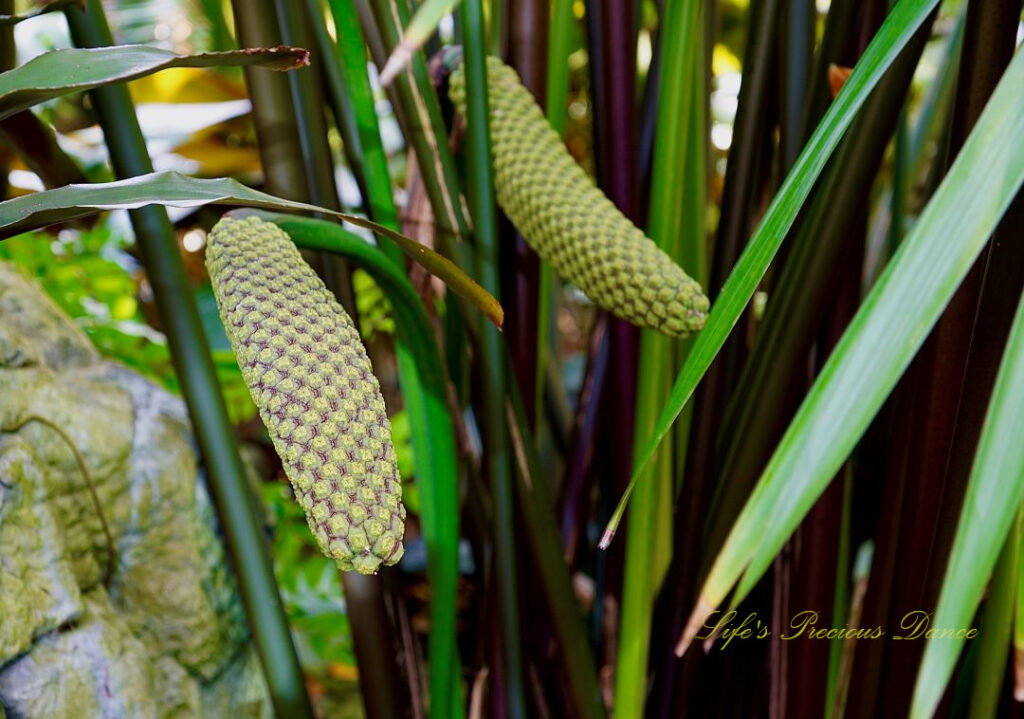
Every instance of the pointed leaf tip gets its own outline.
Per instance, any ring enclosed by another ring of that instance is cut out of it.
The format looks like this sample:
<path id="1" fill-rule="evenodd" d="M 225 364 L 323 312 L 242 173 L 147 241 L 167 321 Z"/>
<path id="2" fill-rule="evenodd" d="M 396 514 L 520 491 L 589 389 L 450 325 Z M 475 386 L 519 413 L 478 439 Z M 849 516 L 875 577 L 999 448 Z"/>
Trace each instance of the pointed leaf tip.
<path id="1" fill-rule="evenodd" d="M 381 86 L 387 88 L 393 81 L 409 64 L 414 56 L 415 48 L 409 44 L 403 39 L 394 49 L 388 58 L 380 74 L 379 79 Z"/>
<path id="2" fill-rule="evenodd" d="M 675 649 L 675 653 L 677 657 L 682 657 L 693 641 L 697 634 L 716 607 L 710 603 L 701 595 L 689 619 L 682 635 Z"/>
<path id="3" fill-rule="evenodd" d="M 307 49 L 282 45 L 271 48 L 243 48 L 238 51 L 244 55 L 262 57 L 271 60 L 278 59 L 279 63 L 267 64 L 265 68 L 280 71 L 286 71 L 296 69 L 310 65 L 310 53 Z"/>

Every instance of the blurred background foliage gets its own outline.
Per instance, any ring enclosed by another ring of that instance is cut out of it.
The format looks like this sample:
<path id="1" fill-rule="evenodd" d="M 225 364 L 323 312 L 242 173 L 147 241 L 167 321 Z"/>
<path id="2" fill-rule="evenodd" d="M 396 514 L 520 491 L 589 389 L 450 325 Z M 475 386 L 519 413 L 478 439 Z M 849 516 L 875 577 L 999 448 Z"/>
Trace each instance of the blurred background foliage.
<path id="1" fill-rule="evenodd" d="M 345 596 L 335 567 L 315 550 L 301 510 L 294 504 L 225 337 L 202 261 L 206 232 L 218 213 L 211 209 L 169 210 L 232 421 L 261 458 L 266 526 L 272 528 L 274 569 L 310 690 L 324 716 L 356 716 L 361 710 L 354 687 L 359 677 Z M 119 360 L 173 391 L 180 391 L 149 285 L 133 246 L 126 212 L 116 211 L 53 235 L 36 233 L 0 242 L 0 256 L 34 277 L 107 356 Z M 154 167 L 202 177 L 232 176 L 252 186 L 266 186 L 252 108 L 241 69 L 174 69 L 129 84 Z M 935 88 L 947 87 L 964 1 L 943 1 L 913 74 L 893 142 L 887 142 L 867 199 L 865 285 L 869 287 L 924 206 L 944 162 L 942 134 L 935 127 L 948 121 L 950 99 Z M 393 308 L 381 288 L 361 269 L 350 275 L 361 330 L 387 399 L 411 523 L 401 572 L 388 579 L 388 589 L 406 598 L 393 621 L 399 627 L 406 656 L 423 657 L 419 642 L 429 633 L 427 557 L 418 524 L 421 502 L 409 422 L 399 386 Z M 718 231 L 742 85 L 750 81 L 743 64 L 759 8 L 741 0 L 715 2 L 713 43 L 708 54 L 706 240 Z M 584 511 L 582 551 L 567 550 L 576 598 L 585 611 L 589 637 L 598 658 L 599 680 L 606 705 L 613 691 L 623 564 L 621 549 L 607 555 L 591 551 L 622 487 L 611 482 L 584 488 L 577 500 Z M 578 439 L 598 351 L 602 317 L 581 293 L 570 287 L 556 294 L 552 394 L 568 427 L 539 430 L 541 451 L 557 475 L 577 460 L 565 446 Z M 109 0 L 103 3 L 118 43 L 142 43 L 185 53 L 237 47 L 230 3 L 222 0 Z M 591 48 L 593 2 L 572 1 L 564 141 L 575 158 L 597 178 L 607 158 L 597 139 L 593 66 L 616 54 L 616 48 Z M 367 66 L 390 177 L 406 228 L 431 220 L 413 148 L 406 146 L 391 96 L 379 86 L 375 63 Z M 103 137 L 87 95 L 75 94 L 44 103 L 35 112 L 56 129 L 59 146 L 76 161 L 90 183 L 113 179 Z M 471 554 L 465 537 L 460 545 L 459 624 L 465 659 L 475 667 L 495 650 L 467 643 L 465 631 L 497 599 L 469 580 L 482 558 Z M 62 14 L 54 13 L 15 26 L 19 62 L 70 43 Z M 661 2 L 635 2 L 637 23 L 635 75 L 638 104 L 657 52 Z M 366 209 L 358 176 L 338 128 L 331 123 L 327 135 L 338 198 L 345 208 Z M 769 148 L 761 158 L 748 212 L 759 218 L 789 166 Z M 43 182 L 13 152 L 0 148 L 8 193 L 14 196 L 43 189 Z M 469 411 L 462 419 L 460 456 L 479 474 L 480 429 Z M 492 516 L 489 500 L 467 489 L 464 499 L 476 517 L 464 534 L 477 539 Z M 746 350 L 760 327 L 772 277 L 756 295 L 752 321 L 747 324 Z M 568 535 L 576 530 L 571 491 L 562 483 L 558 512 Z M 810 32 L 821 39 L 831 3 L 819 0 L 811 7 Z M 449 317 L 449 304 L 421 277 L 417 288 L 433 302 L 438 317 Z M 851 533 L 863 542 L 843 548 L 848 557 L 871 555 L 871 532 Z M 452 15 L 443 20 L 433 48 L 456 40 L 457 24 Z M 756 141 L 780 142 L 778 98 L 772 98 L 770 131 Z M 531 641 L 550 640 L 550 630 L 530 623 Z M 654 695 L 670 707 L 673 689 L 655 684 Z M 842 657 L 834 651 L 828 663 L 832 688 Z M 508 2 L 488 3 L 490 11 L 507 21 Z M 838 497 L 844 523 L 850 521 L 850 494 Z M 320 17 L 333 40 L 339 36 L 330 13 Z M 460 392 L 470 369 L 451 373 Z M 534 676 L 531 690 L 542 695 L 543 678 Z M 646 692 L 646 673 L 640 672 L 637 692 Z M 670 611 L 659 605 L 656 618 L 667 619 Z M 25 11 L 30 3 L 18 0 L 16 10 Z M 670 525 L 661 540 L 673 540 Z M 732 671 L 750 670 L 738 661 Z"/>

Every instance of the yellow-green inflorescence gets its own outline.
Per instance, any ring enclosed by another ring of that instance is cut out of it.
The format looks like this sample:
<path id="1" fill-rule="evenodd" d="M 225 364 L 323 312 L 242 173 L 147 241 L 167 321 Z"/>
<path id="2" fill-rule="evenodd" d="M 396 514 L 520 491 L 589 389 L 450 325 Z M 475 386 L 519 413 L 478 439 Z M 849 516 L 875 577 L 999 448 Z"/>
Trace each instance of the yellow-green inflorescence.
<path id="1" fill-rule="evenodd" d="M 380 389 L 355 326 L 313 270 L 306 264 L 284 230 L 253 216 L 243 219 L 223 218 L 209 234 L 206 261 L 223 322 L 245 379 L 321 550 L 347 572 L 375 573 L 381 564 L 392 565 L 402 556 L 405 512 L 390 427 Z"/>
<path id="2" fill-rule="evenodd" d="M 492 56 L 487 60 L 494 180 L 498 202 L 520 233 L 541 258 L 549 262 L 561 276 L 573 282 L 599 306 L 632 323 L 673 336 L 686 336 L 703 328 L 710 302 L 696 283 L 675 262 L 615 207 L 571 156 L 513 70 Z M 465 116 L 465 78 L 461 63 L 450 78 L 449 96 L 461 114 Z"/>

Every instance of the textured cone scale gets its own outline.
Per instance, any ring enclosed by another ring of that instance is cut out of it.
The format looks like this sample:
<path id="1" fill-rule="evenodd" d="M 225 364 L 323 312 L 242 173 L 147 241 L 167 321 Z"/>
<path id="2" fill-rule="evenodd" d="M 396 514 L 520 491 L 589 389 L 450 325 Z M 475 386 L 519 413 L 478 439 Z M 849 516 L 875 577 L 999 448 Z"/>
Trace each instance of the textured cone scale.
<path id="1" fill-rule="evenodd" d="M 391 432 L 380 390 L 355 326 L 313 270 L 306 264 L 286 233 L 276 226 L 253 217 L 243 219 L 222 219 L 209 234 L 206 261 L 223 322 L 245 379 L 321 550 L 347 572 L 375 573 L 382 564 L 394 564 L 403 554 L 404 509 Z"/>
<path id="2" fill-rule="evenodd" d="M 540 257 L 549 262 L 561 276 L 573 282 L 599 306 L 632 323 L 673 336 L 685 336 L 703 328 L 709 304 L 698 283 L 692 279 L 613 205 L 569 154 L 512 68 L 490 56 L 487 61 L 494 179 L 498 202 L 521 234 Z M 449 95 L 459 112 L 465 117 L 465 79 L 461 63 L 451 76 Z"/>

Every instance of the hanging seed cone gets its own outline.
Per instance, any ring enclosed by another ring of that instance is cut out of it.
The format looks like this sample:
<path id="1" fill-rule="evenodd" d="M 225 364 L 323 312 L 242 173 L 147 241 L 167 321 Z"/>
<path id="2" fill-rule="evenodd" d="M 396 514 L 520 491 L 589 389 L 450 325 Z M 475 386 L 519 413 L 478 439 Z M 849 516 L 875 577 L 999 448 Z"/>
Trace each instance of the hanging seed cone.
<path id="1" fill-rule="evenodd" d="M 354 324 L 293 245 L 287 234 L 275 225 L 252 217 L 243 219 L 222 219 L 209 234 L 206 261 L 223 322 L 245 379 L 321 550 L 345 571 L 375 573 L 382 564 L 394 564 L 402 555 L 405 511 L 390 428 L 379 386 Z"/>
<path id="2" fill-rule="evenodd" d="M 673 336 L 686 336 L 703 328 L 710 302 L 697 284 L 675 262 L 615 207 L 570 155 L 512 69 L 491 56 L 487 61 L 494 180 L 498 202 L 520 233 L 541 258 L 549 262 L 561 276 L 573 282 L 599 306 L 632 323 Z M 449 96 L 461 115 L 465 116 L 465 78 L 461 62 L 450 78 Z"/>

